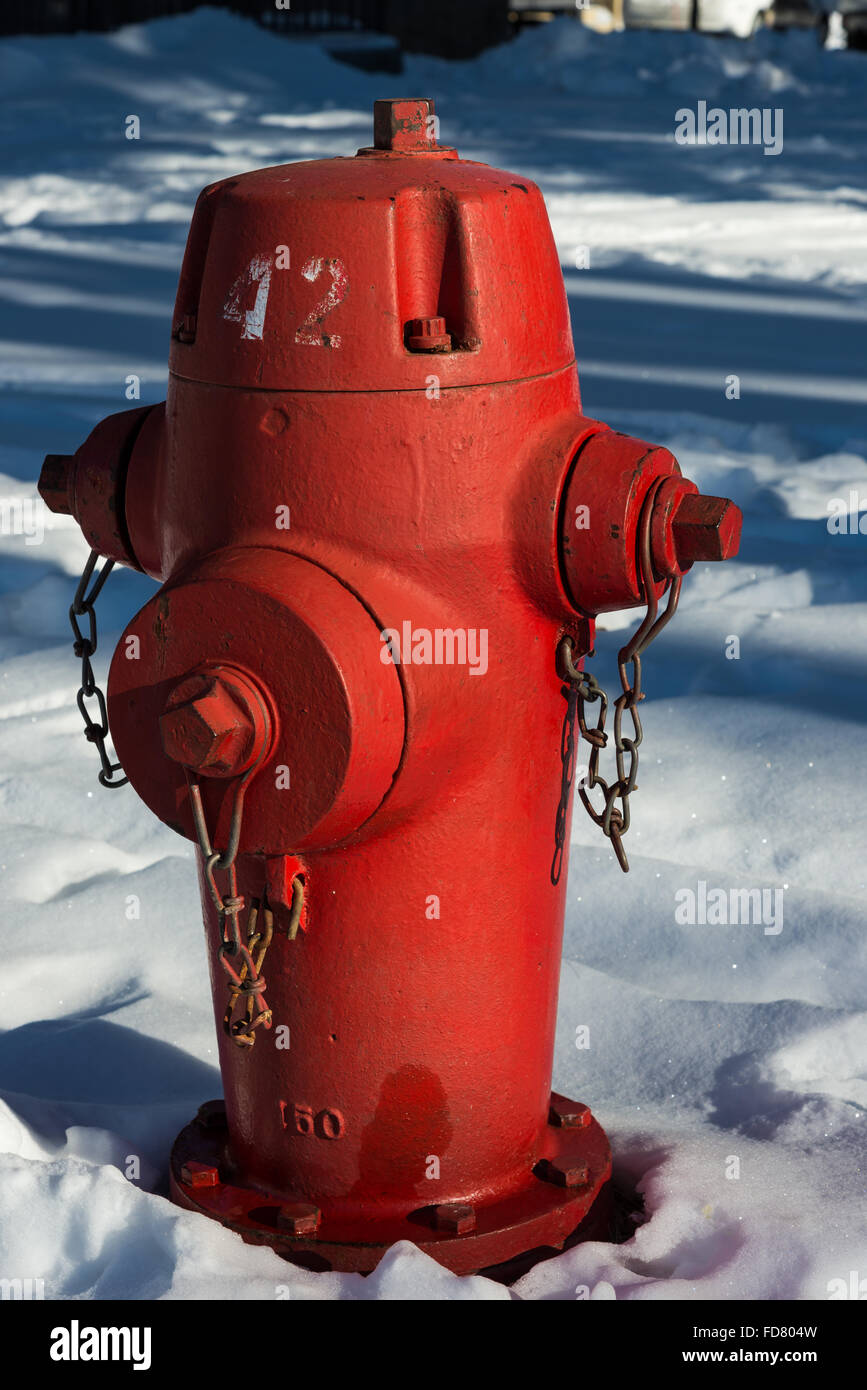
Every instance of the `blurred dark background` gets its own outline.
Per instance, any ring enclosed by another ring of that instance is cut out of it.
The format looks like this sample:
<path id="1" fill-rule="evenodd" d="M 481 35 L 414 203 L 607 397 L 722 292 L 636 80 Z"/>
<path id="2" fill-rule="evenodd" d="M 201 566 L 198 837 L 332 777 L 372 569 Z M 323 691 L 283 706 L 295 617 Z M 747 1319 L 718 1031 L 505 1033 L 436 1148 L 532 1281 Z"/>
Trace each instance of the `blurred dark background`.
<path id="1" fill-rule="evenodd" d="M 291 8 L 279 8 L 273 0 L 210 0 L 211 5 L 250 17 L 275 31 L 365 31 L 390 36 L 405 52 L 421 52 L 448 58 L 469 58 L 510 35 L 508 0 L 330 0 L 291 0 Z M 107 30 L 123 24 L 145 21 L 196 9 L 202 0 L 2 0 L 0 7 L 0 34 L 70 33 L 79 30 Z"/>
<path id="2" fill-rule="evenodd" d="M 724 5 L 701 0 L 580 0 L 526 0 L 203 0 L 213 6 L 244 16 L 279 34 L 322 34 L 332 58 L 369 71 L 401 73 L 403 54 L 421 53 L 452 60 L 471 59 L 525 29 L 566 15 L 602 32 L 634 28 L 690 30 L 748 38 L 739 10 L 750 10 L 750 2 Z M 68 34 L 84 30 L 101 31 L 187 12 L 202 6 L 202 0 L 0 0 L 0 35 Z M 822 43 L 827 38 L 829 13 L 837 11 L 844 47 L 867 47 L 867 0 L 755 0 L 755 27 L 819 28 Z"/>

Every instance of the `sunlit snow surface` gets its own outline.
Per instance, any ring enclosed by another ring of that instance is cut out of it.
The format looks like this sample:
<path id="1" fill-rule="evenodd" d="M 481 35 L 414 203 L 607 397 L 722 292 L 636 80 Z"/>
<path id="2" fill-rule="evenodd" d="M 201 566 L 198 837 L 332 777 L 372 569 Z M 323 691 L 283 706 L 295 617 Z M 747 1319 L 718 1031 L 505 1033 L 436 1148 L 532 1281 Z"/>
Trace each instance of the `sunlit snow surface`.
<path id="1" fill-rule="evenodd" d="M 417 58 L 400 79 L 367 76 L 217 11 L 203 11 L 112 35 L 0 41 L 0 355 L 3 516 L 27 518 L 43 453 L 72 451 L 101 416 L 125 408 L 124 378 L 141 376 L 143 402 L 162 399 L 170 312 L 189 216 L 203 184 L 263 164 L 351 152 L 370 141 L 371 101 L 396 89 L 436 97 L 447 143 L 538 180 L 547 197 L 567 279 L 587 412 L 672 448 L 703 490 L 733 496 L 747 514 L 740 559 L 692 571 L 677 619 L 646 660 L 645 742 L 626 879 L 585 816 L 575 813 L 554 1085 L 591 1104 L 613 1139 L 621 1182 L 643 1193 L 646 1219 L 625 1245 L 583 1245 L 525 1275 L 511 1296 L 550 1298 L 827 1298 L 829 1280 L 867 1274 L 863 1167 L 867 1070 L 864 753 L 867 536 L 828 534 L 828 500 L 867 495 L 864 392 L 867 256 L 865 56 L 819 51 L 813 34 L 764 34 L 750 44 L 655 32 L 599 38 L 563 20 L 460 68 Z M 0 541 L 0 807 L 4 896 L 0 1060 L 0 1276 L 44 1278 L 47 1297 L 417 1298 L 504 1298 L 510 1293 L 485 1278 L 457 1279 L 408 1245 L 395 1247 L 372 1277 L 303 1274 L 163 1198 L 168 1145 L 200 1101 L 219 1093 L 210 997 L 191 852 L 127 790 L 107 794 L 94 781 L 95 754 L 80 735 L 66 608 L 87 548 L 69 519 L 49 517 L 39 543 L 5 520 Z M 785 148 L 776 158 L 755 147 L 679 147 L 673 139 L 676 110 L 699 102 L 783 109 Z M 783 927 L 678 925 L 674 894 L 701 881 L 710 887 L 783 889 Z M 154 587 L 144 578 L 119 570 L 104 596 L 100 675 L 121 626 Z M 625 614 L 599 636 L 600 675 L 610 683 Z M 123 138 L 127 115 L 141 117 L 141 140 Z M 741 376 L 741 399 L 725 399 L 728 375 Z M 129 1155 L 141 1156 L 140 1180 L 124 1178 Z M 740 637 L 740 660 L 724 657 L 729 636 Z M 590 1027 L 590 1050 L 574 1046 L 580 1025 Z M 590 269 L 575 268 L 579 247 L 590 247 Z"/>

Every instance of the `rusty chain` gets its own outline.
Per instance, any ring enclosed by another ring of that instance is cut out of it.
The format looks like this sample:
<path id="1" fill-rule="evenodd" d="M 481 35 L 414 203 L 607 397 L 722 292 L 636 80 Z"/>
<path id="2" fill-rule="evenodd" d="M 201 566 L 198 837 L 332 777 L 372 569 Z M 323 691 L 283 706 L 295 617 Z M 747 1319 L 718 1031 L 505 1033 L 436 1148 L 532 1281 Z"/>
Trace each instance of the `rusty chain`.
<path id="1" fill-rule="evenodd" d="M 106 741 L 109 735 L 107 711 L 104 693 L 96 682 L 91 659 L 97 650 L 97 625 L 94 605 L 114 565 L 114 561 L 108 558 L 87 593 L 99 555 L 96 550 L 91 550 L 69 610 L 69 618 L 74 636 L 73 651 L 82 662 L 81 685 L 77 694 L 77 703 L 85 724 L 84 735 L 96 747 L 102 766 L 97 778 L 103 787 L 114 788 L 126 785 L 129 779 L 125 776 L 115 779 L 114 774 L 122 770 L 121 764 L 111 762 L 106 749 Z M 97 701 L 98 721 L 92 718 L 84 702 L 93 698 Z M 86 615 L 88 621 L 88 633 L 83 633 L 78 620 Z"/>
<path id="2" fill-rule="evenodd" d="M 586 811 L 611 842 L 622 871 L 628 872 L 629 866 L 622 840 L 630 825 L 630 795 L 635 790 L 643 732 L 638 706 L 645 696 L 642 686 L 642 654 L 676 612 L 682 580 L 678 575 L 670 584 L 666 606 L 661 614 L 653 574 L 650 531 L 653 502 L 664 478 L 653 483 L 643 503 L 639 521 L 637 553 L 642 600 L 647 611 L 629 642 L 618 652 L 618 669 L 622 692 L 614 702 L 614 739 L 616 779 L 609 783 L 598 771 L 600 751 L 609 744 L 605 726 L 609 700 L 592 673 L 580 671 L 575 663 L 575 643 L 569 635 L 563 637 L 557 647 L 557 671 L 566 681 L 563 692 L 567 700 L 561 743 L 561 793 L 555 828 L 555 852 L 551 870 L 551 883 L 559 882 L 565 850 L 569 800 L 575 768 L 575 725 L 576 715 L 581 736 L 590 746 L 587 776 L 579 782 L 578 792 Z M 598 701 L 599 711 L 595 726 L 587 727 L 586 708 Z M 603 806 L 597 811 L 588 793 L 598 787 L 602 790 Z M 622 723 L 624 712 L 628 710 L 632 723 L 632 737 L 623 735 Z"/>
<path id="3" fill-rule="evenodd" d="M 256 1039 L 256 1028 L 272 1028 L 272 1012 L 265 999 L 266 980 L 262 972 L 266 955 L 273 936 L 273 913 L 265 896 L 252 899 L 243 935 L 239 921 L 246 901 L 238 892 L 236 859 L 240 837 L 244 798 L 248 780 L 256 768 L 255 764 L 236 784 L 227 848 L 222 854 L 213 848 L 207 828 L 199 783 L 191 773 L 186 774 L 197 840 L 203 859 L 207 885 L 218 915 L 220 938 L 219 959 L 227 976 L 229 997 L 223 1019 L 224 1031 L 238 1047 L 252 1048 Z M 303 906 L 303 883 L 297 876 L 292 884 L 293 896 L 288 932 L 289 940 L 295 940 Z M 228 892 L 222 895 L 216 881 L 217 871 L 227 874 Z"/>

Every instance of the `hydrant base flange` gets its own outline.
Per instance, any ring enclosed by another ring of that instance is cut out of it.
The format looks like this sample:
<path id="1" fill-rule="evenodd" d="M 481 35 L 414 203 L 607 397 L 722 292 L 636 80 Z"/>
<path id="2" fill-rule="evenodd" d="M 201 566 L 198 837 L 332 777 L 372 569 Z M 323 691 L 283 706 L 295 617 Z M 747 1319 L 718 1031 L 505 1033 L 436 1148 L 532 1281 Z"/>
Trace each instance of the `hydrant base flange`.
<path id="1" fill-rule="evenodd" d="M 526 1185 L 504 1198 L 486 1203 L 460 1205 L 471 1213 L 472 1228 L 459 1231 L 437 1229 L 437 1205 L 420 1206 L 402 1219 L 366 1217 L 355 1222 L 287 1194 L 276 1194 L 232 1182 L 227 1129 L 221 1124 L 218 1103 L 209 1103 L 208 1124 L 194 1120 L 177 1136 L 170 1161 L 171 1198 L 180 1205 L 221 1222 L 251 1244 L 267 1245 L 287 1259 L 311 1269 L 369 1273 L 393 1244 L 407 1239 L 455 1273 L 468 1274 L 502 1265 L 529 1251 L 557 1249 L 581 1227 L 588 1239 L 606 1239 L 610 1192 L 611 1156 L 606 1134 L 587 1111 L 586 1122 L 575 1128 L 551 1122 L 545 1132 L 544 1154 L 528 1174 Z M 289 1235 L 281 1226 L 281 1213 L 302 1207 L 316 1214 L 316 1234 Z M 552 1094 L 552 1118 L 558 1110 L 586 1111 L 583 1107 Z"/>

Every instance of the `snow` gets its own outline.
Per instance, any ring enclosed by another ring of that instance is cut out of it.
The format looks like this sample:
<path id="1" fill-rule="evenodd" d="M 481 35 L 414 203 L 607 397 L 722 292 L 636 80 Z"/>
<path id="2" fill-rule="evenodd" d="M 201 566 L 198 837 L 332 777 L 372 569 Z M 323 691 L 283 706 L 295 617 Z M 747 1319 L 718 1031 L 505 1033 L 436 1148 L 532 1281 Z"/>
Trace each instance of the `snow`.
<path id="1" fill-rule="evenodd" d="M 867 262 L 863 54 L 820 51 L 813 33 L 763 33 L 748 43 L 640 31 L 602 36 L 560 20 L 464 66 L 413 58 L 399 86 L 436 97 L 446 143 L 540 182 L 562 253 L 587 411 L 672 449 L 703 490 L 733 496 L 747 513 L 739 560 L 690 574 L 676 620 L 646 658 L 645 742 L 626 878 L 580 808 L 575 813 L 554 1086 L 591 1104 L 611 1135 L 620 1183 L 643 1194 L 645 1215 L 626 1244 L 588 1243 L 534 1268 L 509 1291 L 482 1277 L 459 1279 L 406 1243 L 392 1249 L 371 1277 L 301 1272 L 165 1198 L 166 1157 L 173 1135 L 220 1085 L 191 848 L 152 817 L 131 792 L 97 787 L 93 751 L 80 736 L 66 610 L 87 549 L 73 522 L 32 509 L 42 453 L 74 449 L 101 416 L 127 407 L 126 377 L 140 376 L 143 403 L 163 398 L 169 315 L 190 212 L 204 183 L 261 164 L 350 152 L 370 140 L 371 102 L 395 84 L 334 63 L 314 42 L 284 41 L 223 12 L 206 10 L 112 34 L 0 41 L 0 270 L 2 407 L 0 577 L 0 788 L 5 956 L 0 1043 L 0 1277 L 43 1277 L 48 1298 L 537 1299 L 827 1298 L 829 1280 L 867 1271 L 863 1170 L 867 1067 L 864 848 L 867 820 L 859 785 L 867 660 L 867 538 L 857 532 L 857 511 L 867 503 L 867 441 L 863 415 Z M 755 146 L 677 146 L 674 114 L 698 102 L 783 109 L 785 149 L 772 159 Z M 782 890 L 782 927 L 678 923 L 676 894 L 697 887 Z M 122 625 L 154 586 L 119 569 L 102 597 L 100 676 Z M 629 613 L 604 620 L 598 674 L 609 684 Z M 853 513 L 850 535 L 828 532 L 831 498 Z M 123 138 L 127 115 L 141 118 L 141 140 Z M 727 375 L 740 376 L 740 399 L 726 399 Z M 575 269 L 580 246 L 589 247 L 590 269 Z"/>

